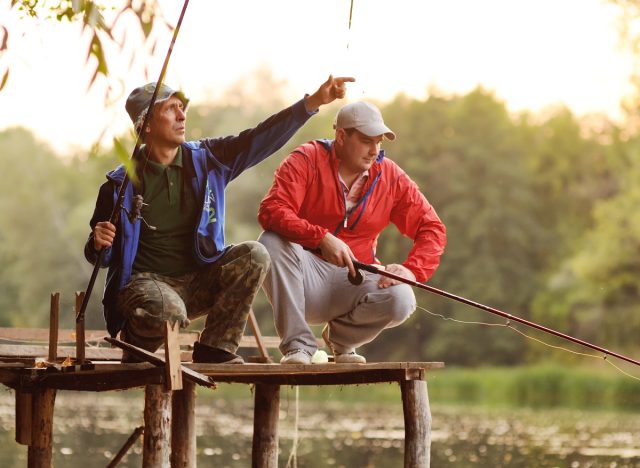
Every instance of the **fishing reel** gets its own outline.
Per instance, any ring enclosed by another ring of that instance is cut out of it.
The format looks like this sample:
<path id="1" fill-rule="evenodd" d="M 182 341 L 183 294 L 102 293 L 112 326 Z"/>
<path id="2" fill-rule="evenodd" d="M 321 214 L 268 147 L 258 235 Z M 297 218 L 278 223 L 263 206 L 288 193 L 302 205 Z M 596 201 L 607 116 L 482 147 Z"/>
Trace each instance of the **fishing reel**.
<path id="1" fill-rule="evenodd" d="M 365 272 L 357 268 L 355 270 L 356 273 L 355 277 L 350 274 L 348 274 L 348 279 L 350 283 L 356 286 L 360 285 L 365 282 L 366 277 Z"/>
<path id="2" fill-rule="evenodd" d="M 133 224 L 136 219 L 141 219 L 148 229 L 155 231 L 157 228 L 154 226 L 149 225 L 141 214 L 142 207 L 149 204 L 144 203 L 143 195 L 134 195 L 132 204 L 131 211 L 130 211 L 123 207 L 129 220 Z"/>

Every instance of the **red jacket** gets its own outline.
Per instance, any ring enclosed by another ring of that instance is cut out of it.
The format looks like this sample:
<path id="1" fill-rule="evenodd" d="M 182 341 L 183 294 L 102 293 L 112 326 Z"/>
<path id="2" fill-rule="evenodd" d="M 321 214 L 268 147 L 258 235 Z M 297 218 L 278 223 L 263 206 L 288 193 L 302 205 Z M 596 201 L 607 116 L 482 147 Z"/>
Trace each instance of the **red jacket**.
<path id="1" fill-rule="evenodd" d="M 336 157 L 331 141 L 317 140 L 305 144 L 299 147 L 281 163 L 275 174 L 275 178 L 272 186 L 260 205 L 258 219 L 263 228 L 310 249 L 316 249 L 327 232 L 331 232 L 347 244 L 357 259 L 364 263 L 378 263 L 375 257 L 378 235 L 392 221 L 402 234 L 414 239 L 414 246 L 403 265 L 412 271 L 419 282 L 427 281 L 436 269 L 446 243 L 445 227 L 434 210 L 417 186 L 397 164 L 385 158 L 383 150 L 369 170 L 369 176 L 363 190 L 363 197 L 345 221 L 345 199 L 338 176 L 339 161 Z"/>

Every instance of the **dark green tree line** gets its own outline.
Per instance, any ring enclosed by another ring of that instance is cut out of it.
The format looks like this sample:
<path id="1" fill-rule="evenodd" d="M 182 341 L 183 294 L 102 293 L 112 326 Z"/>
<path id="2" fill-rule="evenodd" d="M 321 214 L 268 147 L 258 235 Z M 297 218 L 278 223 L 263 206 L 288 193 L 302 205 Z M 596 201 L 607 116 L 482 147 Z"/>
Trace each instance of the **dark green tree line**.
<path id="1" fill-rule="evenodd" d="M 639 198 L 637 160 L 638 138 L 623 137 L 621 130 L 608 123 L 595 130 L 563 108 L 544 116 L 510 115 L 503 103 L 490 93 L 478 88 L 464 96 L 434 95 L 423 101 L 400 96 L 382 107 L 389 125 L 398 133 L 397 141 L 384 143 L 388 156 L 397 161 L 419 185 L 447 226 L 449 242 L 440 267 L 430 282 L 436 287 L 595 341 L 607 347 L 635 348 L 638 249 L 640 230 L 633 210 Z M 0 214 L 3 228 L 0 234 L 0 301 L 2 325 L 47 325 L 49 292 L 63 291 L 66 325 L 72 325 L 72 293 L 85 288 L 91 270 L 81 254 L 97 190 L 105 172 L 120 160 L 113 149 L 91 156 L 60 158 L 25 130 L 11 129 L 0 133 L 0 153 L 7 175 L 0 191 Z M 418 310 L 406 325 L 385 332 L 365 351 L 372 359 L 437 360 L 467 365 L 519 363 L 542 355 L 526 340 L 505 328 L 455 324 Z M 294 146 L 313 138 L 332 136 L 331 125 L 337 106 L 312 119 L 281 152 L 247 172 L 229 186 L 226 229 L 230 242 L 256 238 L 260 231 L 256 218 L 258 204 L 270 185 L 274 169 Z M 224 105 L 191 107 L 188 120 L 191 138 L 231 134 L 253 125 L 284 104 L 276 83 L 268 100 L 250 105 L 250 96 L 235 88 L 236 100 Z M 504 324 L 503 319 L 418 291 L 418 305 L 433 312 L 464 320 Z M 411 246 L 392 226 L 381 237 L 378 254 L 382 262 L 401 262 Z M 87 316 L 91 327 L 102 327 L 99 301 L 103 279 L 99 278 Z M 270 307 L 261 296 L 255 307 L 265 332 L 273 331 Z M 134 144 L 123 137 L 124 148 Z"/>

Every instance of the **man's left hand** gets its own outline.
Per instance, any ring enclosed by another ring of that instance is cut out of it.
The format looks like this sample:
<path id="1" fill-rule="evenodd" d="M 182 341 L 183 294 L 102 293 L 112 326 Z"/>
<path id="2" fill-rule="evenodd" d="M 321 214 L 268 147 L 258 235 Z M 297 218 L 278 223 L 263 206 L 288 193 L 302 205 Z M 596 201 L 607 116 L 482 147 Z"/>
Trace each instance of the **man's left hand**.
<path id="1" fill-rule="evenodd" d="M 412 281 L 416 281 L 415 276 L 412 271 L 400 264 L 389 264 L 383 269 L 386 271 L 393 274 L 407 279 Z M 382 275 L 381 276 L 378 282 L 378 288 L 384 289 L 402 282 Z"/>
<path id="2" fill-rule="evenodd" d="M 355 78 L 351 77 L 333 77 L 331 74 L 328 79 L 321 85 L 315 93 L 307 97 L 305 104 L 308 112 L 314 112 L 322 105 L 330 103 L 337 99 L 341 99 L 345 97 L 346 93 L 346 82 L 355 82 Z"/>

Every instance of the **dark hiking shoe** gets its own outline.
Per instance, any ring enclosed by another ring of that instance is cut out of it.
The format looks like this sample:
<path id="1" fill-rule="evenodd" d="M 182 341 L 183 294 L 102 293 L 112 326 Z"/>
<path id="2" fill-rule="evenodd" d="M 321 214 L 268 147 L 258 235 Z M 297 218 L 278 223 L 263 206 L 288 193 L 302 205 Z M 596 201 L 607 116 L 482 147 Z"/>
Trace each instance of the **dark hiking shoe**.
<path id="1" fill-rule="evenodd" d="M 194 342 L 194 350 L 192 356 L 192 363 L 199 363 L 238 364 L 244 364 L 244 359 L 240 356 L 222 349 L 217 348 L 206 345 L 199 342 Z"/>

